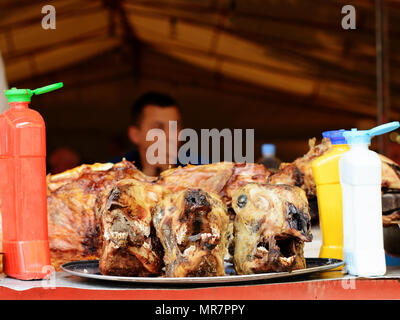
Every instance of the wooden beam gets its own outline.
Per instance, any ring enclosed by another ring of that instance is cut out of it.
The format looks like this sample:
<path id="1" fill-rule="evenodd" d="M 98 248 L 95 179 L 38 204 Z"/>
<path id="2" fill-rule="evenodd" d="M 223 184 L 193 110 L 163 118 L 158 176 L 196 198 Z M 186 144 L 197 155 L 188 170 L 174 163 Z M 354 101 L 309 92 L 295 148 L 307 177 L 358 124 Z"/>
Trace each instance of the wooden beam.
<path id="1" fill-rule="evenodd" d="M 335 116 L 339 110 L 349 116 L 373 118 L 375 113 L 373 112 L 366 112 L 364 106 L 350 105 L 340 105 L 335 100 L 314 99 L 306 99 L 300 96 L 292 95 L 282 92 L 265 88 L 255 85 L 251 85 L 243 81 L 237 80 L 221 75 L 217 84 L 206 79 L 197 81 L 195 85 L 193 82 L 193 73 L 186 74 L 181 70 L 177 71 L 174 66 L 166 64 L 153 64 L 151 68 L 144 67 L 142 77 L 144 79 L 151 79 L 169 83 L 171 81 L 176 85 L 198 86 L 205 89 L 233 96 L 244 97 L 261 101 L 268 101 L 273 104 L 284 106 L 290 106 L 296 109 L 313 110 Z M 98 77 L 89 79 L 91 80 L 86 85 L 81 77 L 76 86 L 95 85 L 100 82 L 105 82 L 126 77 L 130 77 L 132 74 L 130 69 L 115 74 L 111 74 L 103 78 Z M 69 89 L 74 88 L 74 84 L 70 82 Z"/>
<path id="2" fill-rule="evenodd" d="M 389 121 L 390 117 L 390 89 L 389 72 L 388 49 L 388 33 L 387 10 L 382 0 L 376 0 L 376 73 L 377 77 L 376 81 L 377 85 L 377 124 L 380 125 Z M 382 135 L 378 137 L 378 152 L 386 155 L 389 148 Z"/>

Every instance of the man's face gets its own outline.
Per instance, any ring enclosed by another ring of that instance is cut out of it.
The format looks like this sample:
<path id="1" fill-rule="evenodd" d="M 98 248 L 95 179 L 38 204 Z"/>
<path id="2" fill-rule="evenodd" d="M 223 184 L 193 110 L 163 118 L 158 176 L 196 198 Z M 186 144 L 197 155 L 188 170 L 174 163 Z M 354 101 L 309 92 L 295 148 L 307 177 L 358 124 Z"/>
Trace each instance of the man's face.
<path id="1" fill-rule="evenodd" d="M 147 105 L 143 110 L 139 127 L 133 126 L 129 127 L 129 136 L 131 141 L 138 146 L 141 155 L 145 155 L 147 148 L 155 142 L 153 141 L 146 141 L 147 132 L 152 129 L 160 129 L 164 131 L 167 139 L 166 154 L 166 161 L 168 162 L 170 154 L 169 152 L 170 146 L 173 153 L 171 156 L 176 159 L 177 155 L 176 151 L 178 146 L 177 136 L 181 127 L 181 118 L 177 106 L 161 107 L 154 105 Z M 176 131 L 169 132 L 169 121 L 178 121 L 178 127 Z M 168 167 L 168 164 L 160 167 L 164 169 Z"/>

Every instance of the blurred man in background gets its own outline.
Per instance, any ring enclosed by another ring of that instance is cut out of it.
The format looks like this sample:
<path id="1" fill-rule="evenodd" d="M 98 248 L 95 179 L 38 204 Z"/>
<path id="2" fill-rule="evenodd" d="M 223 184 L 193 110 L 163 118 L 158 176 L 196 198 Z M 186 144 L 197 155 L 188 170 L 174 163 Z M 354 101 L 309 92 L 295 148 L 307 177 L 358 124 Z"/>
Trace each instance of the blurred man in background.
<path id="1" fill-rule="evenodd" d="M 181 128 L 182 119 L 178 105 L 174 99 L 166 94 L 155 92 L 148 92 L 138 98 L 131 108 L 131 123 L 128 129 L 128 136 L 131 142 L 137 146 L 137 150 L 130 151 L 121 157 L 116 158 L 111 161 L 115 163 L 120 161 L 124 158 L 129 161 L 134 161 L 137 168 L 147 175 L 152 176 L 157 176 L 162 171 L 176 165 L 168 163 L 169 158 L 177 159 L 177 153 L 174 152 L 179 148 L 179 144 L 177 137 Z M 146 135 L 150 129 L 160 129 L 164 131 L 166 135 L 166 142 L 167 142 L 165 158 L 167 163 L 155 164 L 153 165 L 148 162 L 146 155 L 147 148 L 155 142 L 153 141 L 146 141 Z M 169 121 L 177 121 L 177 127 L 176 132 L 170 132 Z M 172 145 L 171 149 L 174 154 L 169 155 L 170 145 Z"/>

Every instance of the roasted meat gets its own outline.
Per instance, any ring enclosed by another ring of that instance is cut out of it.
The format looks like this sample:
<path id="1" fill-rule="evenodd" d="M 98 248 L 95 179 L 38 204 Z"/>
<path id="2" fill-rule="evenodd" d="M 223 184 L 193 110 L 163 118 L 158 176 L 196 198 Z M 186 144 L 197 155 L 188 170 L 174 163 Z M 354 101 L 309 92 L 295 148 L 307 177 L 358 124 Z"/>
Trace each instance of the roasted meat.
<path id="1" fill-rule="evenodd" d="M 146 182 L 142 182 L 134 179 L 126 179 L 117 182 L 107 198 L 107 200 L 100 213 L 100 218 L 102 242 L 102 247 L 99 267 L 102 274 L 110 275 L 129 276 L 141 276 L 160 275 L 162 266 L 162 248 L 152 225 L 152 216 L 151 212 L 158 201 L 168 194 L 169 190 L 161 186 Z"/>
<path id="2" fill-rule="evenodd" d="M 217 194 L 224 198 L 225 202 L 230 205 L 231 198 L 236 189 L 245 184 L 251 182 L 262 183 L 266 183 L 268 177 L 270 173 L 262 164 L 246 163 L 241 164 L 229 162 L 222 162 L 212 164 L 195 166 L 191 165 L 170 169 L 162 172 L 156 184 L 165 186 L 173 191 L 178 191 L 190 188 L 199 188 L 206 192 Z"/>
<path id="3" fill-rule="evenodd" d="M 97 213 L 100 204 L 116 182 L 127 177 L 140 181 L 152 181 L 153 179 L 146 176 L 130 162 L 124 161 L 114 165 L 112 163 L 88 165 L 83 165 L 56 175 L 48 175 L 47 179 L 48 193 L 47 199 L 48 203 L 48 225 L 50 249 L 52 265 L 58 270 L 62 263 L 75 260 L 99 259 L 99 223 Z"/>
<path id="4" fill-rule="evenodd" d="M 237 164 L 235 163 L 233 167 L 233 171 L 223 190 L 221 194 L 223 197 L 227 205 L 230 206 L 232 197 L 235 191 L 241 187 L 249 183 L 266 183 L 268 177 L 271 173 L 261 164 L 249 163 Z"/>
<path id="5" fill-rule="evenodd" d="M 303 156 L 298 158 L 291 163 L 282 163 L 278 172 L 268 177 L 268 183 L 273 184 L 283 184 L 301 187 L 305 191 L 308 198 L 312 198 L 316 196 L 316 188 L 311 165 L 313 160 L 314 160 L 328 151 L 331 150 L 332 146 L 329 139 L 323 138 L 321 144 L 315 145 L 316 139 L 314 138 L 309 140 L 309 151 Z"/>
<path id="6" fill-rule="evenodd" d="M 230 162 L 221 162 L 213 164 L 193 166 L 195 165 L 189 165 L 182 167 L 173 168 L 162 172 L 157 182 L 159 184 L 165 186 L 175 192 L 189 188 L 199 188 L 207 192 L 218 194 L 221 194 L 228 181 L 232 175 L 235 164 Z"/>
<path id="7" fill-rule="evenodd" d="M 224 258 L 226 252 L 227 236 L 229 220 L 227 214 L 227 208 L 224 202 L 217 195 L 203 191 L 200 189 L 187 189 L 172 194 L 164 198 L 155 208 L 153 214 L 153 222 L 156 229 L 157 235 L 163 245 L 164 251 L 165 275 L 169 277 L 221 276 L 225 275 Z"/>
<path id="8" fill-rule="evenodd" d="M 379 154 L 380 159 L 381 157 L 382 165 L 382 188 L 384 191 L 391 190 L 399 190 L 400 192 L 400 166 L 396 163 L 388 158 L 384 156 Z"/>
<path id="9" fill-rule="evenodd" d="M 204 191 L 220 195 L 228 208 L 228 215 L 230 219 L 228 230 L 228 241 L 229 255 L 233 255 L 234 247 L 233 220 L 235 215 L 231 207 L 231 201 L 233 193 L 240 187 L 249 183 L 266 183 L 268 177 L 270 173 L 262 164 L 246 163 L 221 162 L 205 165 L 180 167 L 164 171 L 160 176 L 157 183 L 166 187 L 175 192 L 180 190 L 184 190 L 188 188 L 198 188 Z"/>
<path id="10" fill-rule="evenodd" d="M 155 178 L 146 176 L 130 162 L 124 161 L 114 165 L 110 163 L 89 165 L 83 165 L 56 175 L 48 175 L 47 181 L 48 189 L 48 212 L 49 236 L 52 264 L 58 271 L 61 264 L 72 260 L 97 259 L 100 255 L 100 242 L 99 224 L 97 212 L 105 200 L 111 189 L 117 181 L 128 178 L 146 182 L 154 182 Z M 205 166 L 190 166 L 168 170 L 162 173 L 157 182 L 158 185 L 164 185 L 173 191 L 182 190 L 191 187 L 203 188 L 208 191 L 221 194 L 229 203 L 232 192 L 236 187 L 248 181 L 259 182 L 265 182 L 269 173 L 261 165 L 249 164 L 219 163 Z"/>
<path id="11" fill-rule="evenodd" d="M 400 211 L 395 211 L 388 214 L 382 216 L 383 226 L 384 227 L 400 226 Z"/>
<path id="12" fill-rule="evenodd" d="M 235 269 L 238 274 L 246 274 L 289 271 L 306 267 L 303 251 L 303 241 L 312 241 L 310 218 L 307 199 L 303 190 L 295 186 L 259 184 L 248 184 L 236 191 L 232 199 L 232 206 L 236 213 L 235 225 L 235 239 L 234 264 Z"/>

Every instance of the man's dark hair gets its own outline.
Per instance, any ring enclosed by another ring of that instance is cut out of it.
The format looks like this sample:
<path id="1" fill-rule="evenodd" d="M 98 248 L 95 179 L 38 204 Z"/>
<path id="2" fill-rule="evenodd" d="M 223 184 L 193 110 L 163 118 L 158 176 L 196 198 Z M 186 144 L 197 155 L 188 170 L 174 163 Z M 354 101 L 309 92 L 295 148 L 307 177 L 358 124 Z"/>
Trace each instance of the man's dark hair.
<path id="1" fill-rule="evenodd" d="M 174 106 L 180 109 L 176 101 L 170 96 L 166 94 L 158 92 L 147 92 L 139 97 L 134 103 L 131 109 L 131 124 L 139 127 L 141 122 L 142 114 L 145 107 L 149 105 L 154 105 L 160 107 L 169 107 Z"/>

